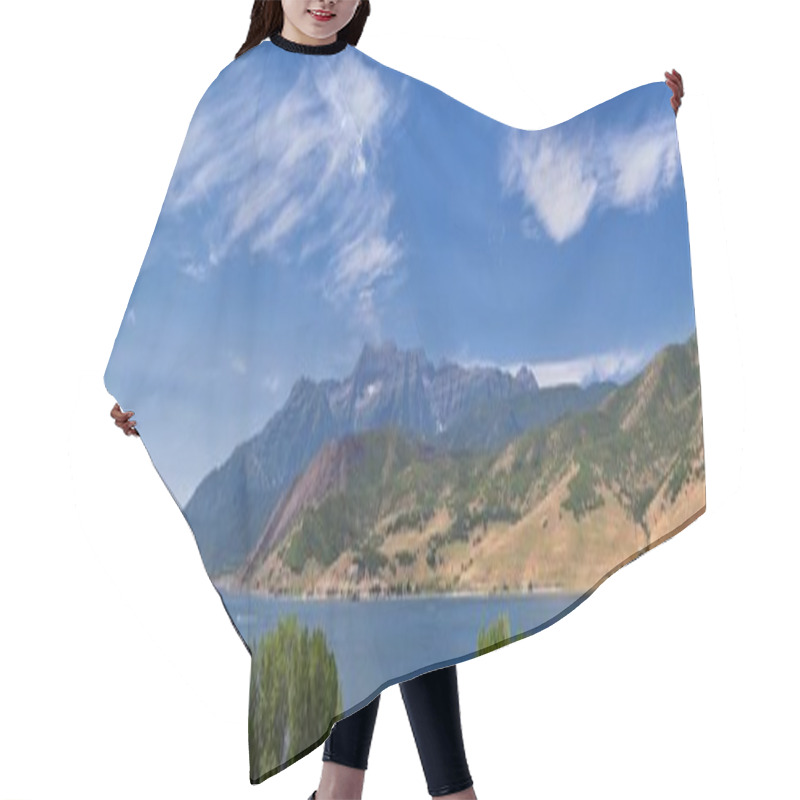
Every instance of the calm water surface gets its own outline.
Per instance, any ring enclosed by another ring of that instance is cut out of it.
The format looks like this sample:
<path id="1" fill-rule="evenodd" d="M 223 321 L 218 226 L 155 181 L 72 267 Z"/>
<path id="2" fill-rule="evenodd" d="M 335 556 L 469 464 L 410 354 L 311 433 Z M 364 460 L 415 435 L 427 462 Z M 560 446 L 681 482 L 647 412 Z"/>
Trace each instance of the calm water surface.
<path id="1" fill-rule="evenodd" d="M 230 615 L 254 654 L 259 639 L 274 628 L 282 616 L 296 614 L 300 623 L 312 630 L 318 626 L 324 631 L 328 645 L 334 653 L 339 671 L 345 710 L 366 704 L 385 687 L 433 669 L 464 661 L 476 653 L 479 629 L 489 626 L 502 613 L 508 614 L 512 636 L 551 624 L 578 605 L 582 594 L 538 594 L 479 596 L 418 596 L 361 600 L 276 598 L 219 591 Z"/>

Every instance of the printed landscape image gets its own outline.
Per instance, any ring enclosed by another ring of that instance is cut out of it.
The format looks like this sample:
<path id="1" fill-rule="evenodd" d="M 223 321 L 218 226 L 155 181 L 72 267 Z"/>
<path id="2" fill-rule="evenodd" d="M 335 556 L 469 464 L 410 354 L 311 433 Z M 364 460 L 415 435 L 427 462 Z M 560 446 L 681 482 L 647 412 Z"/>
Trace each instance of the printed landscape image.
<path id="1" fill-rule="evenodd" d="M 700 374 L 685 196 L 670 89 L 661 81 L 633 89 L 553 127 L 537 131 L 507 126 L 416 79 L 385 67 L 353 47 L 319 60 L 280 50 L 266 40 L 224 69 L 197 105 L 105 374 L 105 385 L 124 410 L 134 410 L 141 442 L 187 522 L 210 579 L 251 658 L 249 725 L 251 782 L 261 782 L 321 745 L 336 720 L 368 704 L 382 689 L 426 671 L 483 655 L 553 624 L 580 604 L 613 572 L 681 531 L 705 510 L 705 468 Z"/>
<path id="2" fill-rule="evenodd" d="M 540 389 L 530 371 L 522 370 L 514 377 L 491 369 L 465 369 L 451 363 L 435 368 L 420 351 L 402 353 L 391 342 L 380 348 L 365 347 L 351 375 L 342 381 L 298 381 L 287 403 L 256 438 L 238 448 L 230 460 L 201 483 L 185 510 L 216 583 L 223 589 L 251 592 L 333 595 L 402 594 L 414 592 L 487 592 L 535 587 L 584 590 L 635 553 L 668 535 L 705 506 L 704 454 L 696 335 L 684 343 L 663 348 L 638 376 L 622 386 L 602 381 L 584 388 L 568 385 Z M 238 535 L 242 548 L 235 553 L 229 544 Z M 251 511 L 249 519 L 240 519 L 243 508 Z M 242 491 L 253 500 L 238 503 Z"/>

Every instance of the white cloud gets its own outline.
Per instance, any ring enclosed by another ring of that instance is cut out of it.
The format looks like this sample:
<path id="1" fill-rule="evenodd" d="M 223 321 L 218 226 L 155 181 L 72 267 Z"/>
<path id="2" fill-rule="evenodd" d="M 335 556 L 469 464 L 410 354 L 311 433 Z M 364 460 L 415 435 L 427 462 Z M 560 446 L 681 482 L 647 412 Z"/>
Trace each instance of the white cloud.
<path id="1" fill-rule="evenodd" d="M 208 272 L 208 265 L 195 262 L 189 262 L 181 267 L 180 269 L 182 273 L 198 281 L 203 281 L 206 279 Z"/>
<path id="2" fill-rule="evenodd" d="M 270 102 L 268 86 L 258 106 L 262 80 L 258 58 L 247 62 L 248 69 L 230 71 L 231 88 L 218 92 L 219 99 L 200 107 L 183 148 L 167 200 L 170 212 L 199 213 L 214 218 L 204 223 L 203 234 L 214 257 L 202 266 L 192 262 L 183 271 L 199 280 L 237 244 L 246 241 L 255 261 L 270 256 L 273 263 L 284 261 L 281 249 L 292 236 L 302 241 L 293 265 L 315 255 L 328 265 L 323 288 L 325 296 L 335 304 L 355 301 L 361 315 L 353 321 L 374 333 L 378 321 L 373 303 L 375 281 L 389 275 L 402 254 L 401 237 L 389 238 L 388 227 L 393 197 L 387 187 L 378 184 L 369 166 L 378 158 L 386 129 L 403 113 L 404 104 L 388 94 L 375 69 L 354 58 L 341 58 L 319 70 L 319 62 L 299 71 L 295 83 Z M 215 204 L 211 214 L 206 204 L 213 195 Z M 315 225 L 317 219 L 325 219 L 325 227 Z M 252 103 L 242 103 L 242 97 L 252 97 Z"/>
<path id="3" fill-rule="evenodd" d="M 560 243 L 580 232 L 593 209 L 610 206 L 649 211 L 655 207 L 660 192 L 672 184 L 678 172 L 678 154 L 674 127 L 662 122 L 645 122 L 633 131 L 614 131 L 597 135 L 576 121 L 567 132 L 561 125 L 541 131 L 512 130 L 508 136 L 500 166 L 500 179 L 505 193 L 520 193 L 525 208 L 533 212 L 542 230 L 556 242 Z M 524 214 L 520 216 L 524 234 L 536 233 L 538 228 Z"/>
<path id="4" fill-rule="evenodd" d="M 673 130 L 666 126 L 644 125 L 632 133 L 611 138 L 608 143 L 613 181 L 609 194 L 609 200 L 613 205 L 648 211 L 655 207 L 660 190 L 671 186 L 678 173 L 678 152 Z"/>
<path id="5" fill-rule="evenodd" d="M 244 375 L 248 373 L 247 360 L 239 354 L 232 354 L 230 360 L 230 365 L 232 370 L 239 375 Z"/>
<path id="6" fill-rule="evenodd" d="M 271 393 L 276 394 L 281 390 L 283 383 L 279 375 L 275 374 L 265 375 L 261 380 L 261 386 Z"/>
<path id="7" fill-rule="evenodd" d="M 541 387 L 570 383 L 585 384 L 603 380 L 626 381 L 647 363 L 647 355 L 642 351 L 618 350 L 609 352 L 560 361 L 540 362 L 529 366 Z"/>
<path id="8" fill-rule="evenodd" d="M 484 367 L 497 368 L 515 377 L 520 368 L 525 366 L 532 371 L 540 388 L 569 384 L 585 385 L 596 381 L 609 380 L 617 382 L 625 382 L 645 366 L 649 358 L 646 352 L 621 349 L 603 353 L 595 354 L 559 361 L 548 361 L 535 363 L 521 362 L 510 364 L 499 364 L 487 361 L 460 359 L 459 363 L 466 367 Z"/>

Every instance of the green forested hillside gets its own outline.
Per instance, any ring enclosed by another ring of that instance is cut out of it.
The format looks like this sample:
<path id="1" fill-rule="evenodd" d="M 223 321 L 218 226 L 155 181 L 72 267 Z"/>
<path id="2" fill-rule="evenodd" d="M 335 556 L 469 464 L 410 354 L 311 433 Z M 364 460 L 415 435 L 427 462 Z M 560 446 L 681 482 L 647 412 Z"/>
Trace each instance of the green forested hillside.
<path id="1" fill-rule="evenodd" d="M 597 409 L 573 414 L 547 427 L 531 430 L 495 453 L 462 451 L 444 452 L 389 428 L 347 437 L 347 470 L 339 489 L 298 510 L 248 585 L 249 589 L 307 591 L 324 584 L 328 591 L 364 586 L 379 592 L 403 592 L 423 585 L 426 589 L 470 589 L 470 574 L 478 585 L 486 585 L 481 574 L 492 574 L 496 585 L 518 577 L 520 563 L 527 563 L 526 574 L 541 575 L 544 552 L 569 551 L 573 562 L 580 557 L 581 547 L 598 559 L 598 535 L 610 538 L 603 558 L 617 558 L 629 544 L 611 543 L 621 525 L 637 532 L 646 546 L 667 531 L 651 530 L 651 519 L 661 520 L 667 509 L 691 488 L 704 503 L 704 471 L 701 403 L 695 334 L 683 344 L 665 347 L 636 378 L 608 395 Z M 534 525 L 531 514 L 554 504 L 559 514 Z M 558 568 L 547 573 L 558 582 Z M 335 447 L 325 457 L 336 459 Z"/>

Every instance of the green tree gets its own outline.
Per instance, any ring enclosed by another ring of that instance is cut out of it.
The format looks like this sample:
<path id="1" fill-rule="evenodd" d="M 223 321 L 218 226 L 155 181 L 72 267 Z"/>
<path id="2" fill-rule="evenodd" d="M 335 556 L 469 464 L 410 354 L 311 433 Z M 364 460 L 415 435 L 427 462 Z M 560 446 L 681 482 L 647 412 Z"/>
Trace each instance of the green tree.
<path id="1" fill-rule="evenodd" d="M 252 660 L 248 727 L 251 780 L 259 780 L 294 762 L 317 744 L 317 740 L 333 718 L 342 712 L 342 697 L 335 657 L 327 645 L 323 631 L 317 628 L 312 632 L 300 624 L 296 615 L 280 618 L 277 628 L 260 639 Z"/>
<path id="2" fill-rule="evenodd" d="M 507 612 L 503 612 L 486 630 L 482 626 L 478 636 L 478 644 L 477 651 L 479 655 L 492 651 L 509 643 L 511 638 L 510 622 Z"/>

